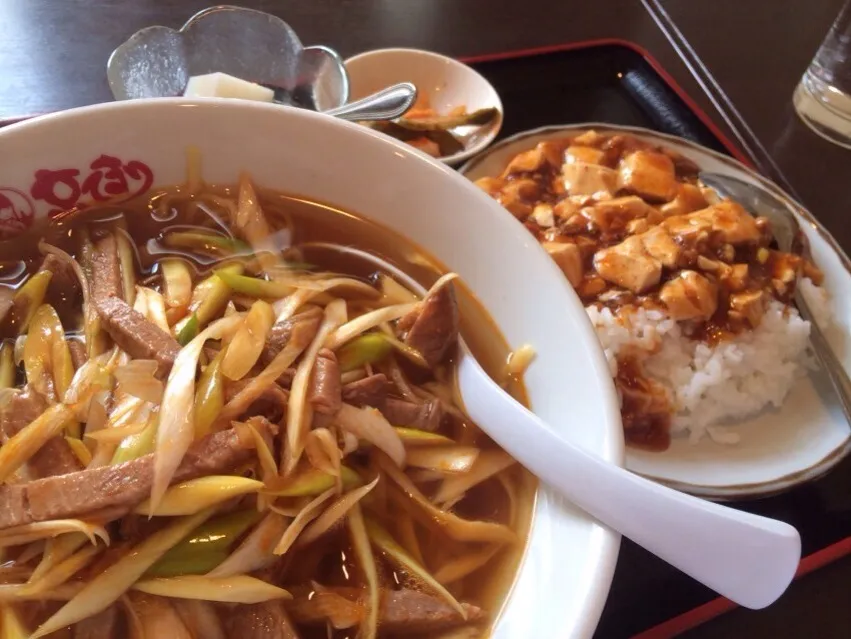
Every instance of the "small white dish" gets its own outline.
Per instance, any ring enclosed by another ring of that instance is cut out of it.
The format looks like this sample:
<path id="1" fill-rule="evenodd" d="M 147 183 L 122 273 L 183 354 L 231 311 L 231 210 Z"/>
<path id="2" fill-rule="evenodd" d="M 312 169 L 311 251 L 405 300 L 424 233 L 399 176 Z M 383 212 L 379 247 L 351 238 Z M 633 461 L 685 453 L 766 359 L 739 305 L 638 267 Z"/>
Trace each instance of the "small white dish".
<path id="1" fill-rule="evenodd" d="M 468 112 L 490 107 L 497 108 L 497 117 L 489 124 L 477 127 L 463 127 L 452 131 L 464 146 L 464 150 L 449 156 L 439 157 L 440 161 L 450 165 L 458 165 L 484 150 L 497 137 L 503 121 L 503 107 L 499 96 L 491 84 L 471 67 L 446 56 L 424 50 L 400 48 L 390 48 L 370 51 L 354 56 L 345 61 L 350 87 L 350 100 L 356 100 L 397 82 L 412 82 L 417 88 L 419 93 L 427 95 L 431 105 L 438 113 L 443 114 L 460 105 L 464 105 Z"/>
<path id="2" fill-rule="evenodd" d="M 461 277 L 487 309 L 509 344 L 542 345 L 525 378 L 531 406 L 555 430 L 613 465 L 623 463 L 623 439 L 615 392 L 604 358 L 578 298 L 545 253 L 514 218 L 500 215 L 499 205 L 457 173 L 407 145 L 358 125 L 303 109 L 226 98 L 188 99 L 155 98 L 115 102 L 62 112 L 0 128 L 0 233 L 18 234 L 57 210 L 113 198 L 128 198 L 158 186 L 182 183 L 186 177 L 185 149 L 194 145 L 203 157 L 203 178 L 213 183 L 232 183 L 246 170 L 256 183 L 359 214 L 405 235 Z M 591 638 L 603 608 L 615 567 L 620 537 L 545 488 L 537 492 L 531 528 L 518 574 L 493 627 L 492 639 L 537 638 Z"/>
<path id="3" fill-rule="evenodd" d="M 796 384 L 779 410 L 769 410 L 737 424 L 733 429 L 742 438 L 737 445 L 718 444 L 707 437 L 692 445 L 686 437 L 674 436 L 670 448 L 662 453 L 627 448 L 626 467 L 630 470 L 688 493 L 713 499 L 726 500 L 762 497 L 781 492 L 825 474 L 851 452 L 851 432 L 828 381 L 816 371 Z M 851 341 L 847 338 L 851 329 L 851 261 L 824 227 L 812 215 L 774 184 L 734 159 L 684 139 L 640 128 L 598 123 L 584 123 L 575 125 L 552 126 L 520 133 L 503 140 L 462 167 L 459 171 L 471 180 L 499 174 L 514 156 L 544 140 L 578 134 L 591 129 L 604 134 L 616 133 L 629 134 L 672 149 L 697 163 L 703 170 L 733 176 L 766 189 L 783 201 L 796 216 L 809 241 L 814 261 L 825 272 L 824 286 L 830 294 L 835 329 L 826 334 L 846 370 L 851 370 Z"/>
<path id="4" fill-rule="evenodd" d="M 207 8 L 195 14 L 178 30 L 162 26 L 149 26 L 135 33 L 112 53 L 107 64 L 107 78 L 115 100 L 182 96 L 190 77 L 218 72 L 275 89 L 278 102 L 320 111 L 339 107 L 347 102 L 349 87 L 342 59 L 335 51 L 324 46 L 305 47 L 291 27 L 275 15 L 241 7 L 221 5 Z"/>

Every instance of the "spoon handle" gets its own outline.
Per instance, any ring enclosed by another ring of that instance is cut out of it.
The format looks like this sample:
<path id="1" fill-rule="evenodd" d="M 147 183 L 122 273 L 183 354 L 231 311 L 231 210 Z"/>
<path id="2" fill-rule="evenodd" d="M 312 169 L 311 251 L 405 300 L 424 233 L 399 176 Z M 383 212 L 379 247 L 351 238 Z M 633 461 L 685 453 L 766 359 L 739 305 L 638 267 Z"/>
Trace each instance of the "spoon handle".
<path id="1" fill-rule="evenodd" d="M 416 100 L 417 96 L 417 89 L 413 84 L 405 82 L 393 85 L 361 99 L 344 105 L 340 107 L 324 111 L 325 114 L 351 121 L 364 121 L 389 120 L 399 117 L 409 110 Z"/>
<path id="2" fill-rule="evenodd" d="M 826 374 L 837 396 L 847 422 L 851 426 L 851 381 L 843 365 L 838 358 L 814 318 L 809 306 L 799 288 L 795 295 L 795 303 L 802 318 L 810 323 L 810 340 L 813 347 L 813 351 L 822 369 Z"/>
<path id="3" fill-rule="evenodd" d="M 750 514 L 684 494 L 645 479 L 603 460 L 562 438 L 531 412 L 502 391 L 484 372 L 473 357 L 465 354 L 459 364 L 459 383 L 467 411 L 474 422 L 487 425 L 489 435 L 539 478 L 587 513 L 714 590 L 745 607 L 756 609 L 769 605 L 783 593 L 793 578 L 800 558 L 800 538 L 795 528 L 782 522 Z"/>

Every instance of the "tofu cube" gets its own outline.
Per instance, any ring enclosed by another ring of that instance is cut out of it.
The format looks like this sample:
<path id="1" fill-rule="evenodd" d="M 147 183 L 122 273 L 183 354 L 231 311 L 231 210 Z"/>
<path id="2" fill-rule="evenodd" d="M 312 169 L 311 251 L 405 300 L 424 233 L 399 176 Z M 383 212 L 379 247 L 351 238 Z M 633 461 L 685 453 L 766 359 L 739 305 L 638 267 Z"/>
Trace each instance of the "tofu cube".
<path id="1" fill-rule="evenodd" d="M 679 239 L 683 243 L 692 244 L 699 241 L 702 237 L 707 237 L 712 229 L 712 225 L 710 221 L 700 217 L 694 217 L 698 214 L 690 214 L 688 215 L 678 215 L 669 217 L 664 220 L 661 225 L 664 229 L 674 237 Z"/>
<path id="2" fill-rule="evenodd" d="M 756 242 L 760 239 L 760 232 L 755 219 L 739 204 L 728 200 L 724 200 L 709 207 L 688 215 L 689 218 L 702 220 L 710 224 L 713 232 L 717 234 L 722 241 L 733 245 Z"/>
<path id="3" fill-rule="evenodd" d="M 578 161 L 563 165 L 562 170 L 563 182 L 567 193 L 573 196 L 591 196 L 601 192 L 610 194 L 614 192 L 617 187 L 617 171 L 598 165 Z"/>
<path id="4" fill-rule="evenodd" d="M 630 154 L 621 160 L 619 167 L 619 185 L 622 189 L 640 196 L 648 201 L 661 202 L 669 202 L 677 195 L 677 184 L 674 164 L 670 157 L 656 152 L 640 150 Z"/>
<path id="5" fill-rule="evenodd" d="M 730 295 L 729 302 L 731 310 L 741 313 L 748 321 L 751 326 L 755 328 L 760 324 L 765 310 L 766 297 L 764 292 L 760 290 L 754 291 L 747 291 L 740 293 L 735 293 Z"/>
<path id="6" fill-rule="evenodd" d="M 532 217 L 539 226 L 549 228 L 555 226 L 555 218 L 552 205 L 543 203 L 535 206 L 532 213 Z"/>
<path id="7" fill-rule="evenodd" d="M 702 275 L 694 271 L 684 270 L 677 276 L 663 285 L 659 294 L 661 301 L 665 304 L 672 319 L 677 320 L 706 320 L 712 317 L 716 310 L 718 301 L 717 288 L 712 282 Z"/>
<path id="8" fill-rule="evenodd" d="M 601 150 L 593 147 L 572 145 L 566 149 L 564 156 L 564 162 L 567 164 L 578 162 L 582 162 L 590 164 L 601 164 L 606 154 Z"/>
<path id="9" fill-rule="evenodd" d="M 218 72 L 209 74 L 190 77 L 184 92 L 184 97 L 212 97 L 235 98 L 265 102 L 272 102 L 274 98 L 274 90 L 222 73 Z"/>
<path id="10" fill-rule="evenodd" d="M 583 209 L 581 213 L 603 231 L 607 231 L 613 228 L 624 228 L 628 221 L 646 216 L 652 208 L 637 196 L 626 196 L 604 201 L 597 202 Z"/>
<path id="11" fill-rule="evenodd" d="M 607 281 L 628 289 L 635 293 L 642 293 L 657 285 L 660 281 L 662 270 L 662 263 L 648 254 L 640 237 L 630 237 L 615 246 L 600 250 L 594 256 L 594 266 L 600 276 Z"/>
<path id="12" fill-rule="evenodd" d="M 543 246 L 566 276 L 568 280 L 574 288 L 578 287 L 582 281 L 583 273 L 583 267 L 580 249 L 574 244 L 569 243 L 545 242 Z"/>
<path id="13" fill-rule="evenodd" d="M 676 267 L 681 253 L 680 247 L 673 239 L 663 227 L 656 226 L 641 234 L 640 237 L 647 253 L 660 262 L 667 268 L 672 269 Z"/>
<path id="14" fill-rule="evenodd" d="M 677 194 L 673 200 L 661 206 L 661 212 L 667 217 L 674 215 L 684 215 L 705 208 L 709 205 L 701 189 L 693 184 L 679 184 Z"/>

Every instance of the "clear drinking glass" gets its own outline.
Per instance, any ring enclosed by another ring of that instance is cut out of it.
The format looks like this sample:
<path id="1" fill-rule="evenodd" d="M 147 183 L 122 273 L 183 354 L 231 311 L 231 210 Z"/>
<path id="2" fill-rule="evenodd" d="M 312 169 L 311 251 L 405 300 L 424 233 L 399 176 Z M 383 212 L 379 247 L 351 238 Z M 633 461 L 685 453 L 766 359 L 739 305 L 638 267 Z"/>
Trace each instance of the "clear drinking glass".
<path id="1" fill-rule="evenodd" d="M 795 90 L 793 101 L 796 111 L 803 121 L 818 134 L 831 141 L 851 149 L 851 0 L 847 0 Z"/>

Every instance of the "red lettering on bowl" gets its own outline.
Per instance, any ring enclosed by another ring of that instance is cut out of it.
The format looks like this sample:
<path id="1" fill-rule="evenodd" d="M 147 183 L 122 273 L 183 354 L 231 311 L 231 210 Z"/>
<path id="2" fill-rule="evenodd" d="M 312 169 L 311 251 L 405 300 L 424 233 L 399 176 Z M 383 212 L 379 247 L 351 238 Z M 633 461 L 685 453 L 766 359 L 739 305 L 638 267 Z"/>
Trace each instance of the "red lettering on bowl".
<path id="1" fill-rule="evenodd" d="M 144 163 L 134 160 L 124 164 L 118 158 L 106 155 L 102 155 L 90 164 L 92 171 L 82 184 L 82 193 L 90 195 L 95 201 L 100 202 L 111 200 L 118 196 L 126 194 L 130 197 L 143 193 L 151 187 L 153 180 L 152 170 Z M 134 183 L 129 183 L 128 178 Z"/>
<path id="2" fill-rule="evenodd" d="M 16 189 L 9 187 L 2 187 L 0 191 L 0 238 L 6 239 L 19 234 L 31 226 L 34 219 L 34 207 L 32 202 L 26 194 Z"/>
<path id="3" fill-rule="evenodd" d="M 85 175 L 81 180 L 81 171 L 75 168 L 51 169 L 40 169 L 36 171 L 30 193 L 35 200 L 44 202 L 49 205 L 48 215 L 52 216 L 72 208 L 85 208 L 94 203 L 124 201 L 148 191 L 153 183 L 153 173 L 150 167 L 143 162 L 136 160 L 125 162 L 114 156 L 103 154 L 90 164 Z"/>
<path id="4" fill-rule="evenodd" d="M 35 180 L 30 190 L 32 197 L 36 200 L 42 200 L 54 207 L 48 214 L 52 216 L 65 210 L 72 208 L 78 203 L 81 193 L 81 189 L 77 179 L 80 173 L 78 169 L 69 168 L 57 170 L 42 169 L 35 171 Z"/>

